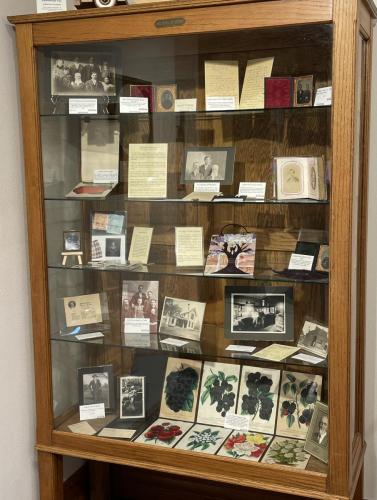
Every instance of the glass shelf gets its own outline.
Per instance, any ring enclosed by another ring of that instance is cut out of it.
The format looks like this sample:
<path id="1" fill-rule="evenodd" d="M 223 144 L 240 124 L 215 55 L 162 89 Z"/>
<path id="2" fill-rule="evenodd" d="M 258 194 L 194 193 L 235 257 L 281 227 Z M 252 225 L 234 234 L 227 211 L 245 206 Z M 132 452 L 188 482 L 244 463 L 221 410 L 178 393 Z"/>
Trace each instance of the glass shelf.
<path id="1" fill-rule="evenodd" d="M 169 264 L 157 264 L 125 266 L 126 265 L 91 265 L 87 264 L 81 265 L 78 264 L 71 266 L 55 263 L 48 266 L 49 269 L 61 269 L 85 271 L 100 271 L 142 274 L 178 276 L 187 276 L 214 279 L 222 279 L 231 280 L 285 282 L 296 283 L 305 283 L 327 285 L 330 279 L 326 276 L 321 279 L 302 279 L 286 277 L 276 274 L 271 270 L 255 270 L 254 276 L 246 275 L 226 275 L 204 274 L 204 268 L 182 268 Z"/>
<path id="2" fill-rule="evenodd" d="M 195 111 L 169 112 L 130 113 L 98 114 L 79 114 L 57 113 L 42 113 L 40 117 L 61 117 L 97 119 L 125 119 L 129 117 L 153 118 L 158 117 L 165 119 L 172 116 L 177 117 L 208 118 L 233 117 L 271 113 L 287 113 L 294 112 L 305 113 L 317 111 L 331 111 L 332 107 L 330 106 L 310 106 L 308 107 L 267 108 L 245 109 L 231 110 L 207 111 L 203 110 Z"/>
<path id="3" fill-rule="evenodd" d="M 49 192 L 45 197 L 45 201 L 74 201 L 78 202 L 87 201 L 105 202 L 110 200 L 113 201 L 122 201 L 125 203 L 155 203 L 159 204 L 164 203 L 177 203 L 205 205 L 229 204 L 242 205 L 248 205 L 252 204 L 257 205 L 329 205 L 329 200 L 300 199 L 298 200 L 277 200 L 273 199 L 261 200 L 248 199 L 241 201 L 236 200 L 230 202 L 228 197 L 224 196 L 225 200 L 209 201 L 185 200 L 183 198 L 165 198 L 161 199 L 141 198 L 128 198 L 126 194 L 111 194 L 106 198 L 101 199 L 89 197 L 81 198 L 70 198 Z M 184 196 L 188 195 L 184 192 Z"/>
<path id="4" fill-rule="evenodd" d="M 317 364 L 308 363 L 290 356 L 279 362 L 261 359 L 257 357 L 258 352 L 270 344 L 263 342 L 257 342 L 237 341 L 223 338 L 222 329 L 211 325 L 203 325 L 201 341 L 194 341 L 181 338 L 173 339 L 185 341 L 188 343 L 179 347 L 162 341 L 174 338 L 166 335 L 156 334 L 125 334 L 110 332 L 104 332 L 104 336 L 100 338 L 81 340 L 74 335 L 61 336 L 56 332 L 52 336 L 50 341 L 94 346 L 98 347 L 119 348 L 137 350 L 150 354 L 157 353 L 164 353 L 168 356 L 183 357 L 201 360 L 205 359 L 223 361 L 231 359 L 236 360 L 241 364 L 245 363 L 257 366 L 269 366 L 284 370 L 288 366 L 296 366 L 300 367 L 307 366 L 320 372 L 327 372 L 327 358 Z M 252 346 L 256 348 L 253 353 L 231 351 L 225 349 L 230 345 Z M 300 349 L 294 356 L 300 353 L 312 354 Z M 222 342 L 216 342 L 220 334 Z"/>

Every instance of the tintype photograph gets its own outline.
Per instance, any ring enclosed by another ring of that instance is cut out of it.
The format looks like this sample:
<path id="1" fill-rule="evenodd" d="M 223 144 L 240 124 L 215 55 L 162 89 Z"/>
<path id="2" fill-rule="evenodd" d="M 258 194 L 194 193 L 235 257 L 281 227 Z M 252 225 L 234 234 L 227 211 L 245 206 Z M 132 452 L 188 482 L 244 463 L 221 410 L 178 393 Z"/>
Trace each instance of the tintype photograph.
<path id="1" fill-rule="evenodd" d="M 330 260 L 329 253 L 329 245 L 321 245 L 319 251 L 316 266 L 316 270 L 322 272 L 328 273 L 329 271 Z"/>
<path id="2" fill-rule="evenodd" d="M 268 341 L 276 340 L 281 341 L 290 341 L 294 340 L 293 316 L 293 289 L 290 287 L 233 287 L 229 286 L 225 288 L 225 322 L 224 329 L 226 338 L 249 340 Z"/>
<path id="3" fill-rule="evenodd" d="M 328 406 L 318 401 L 315 406 L 310 426 L 308 431 L 304 449 L 309 453 L 325 463 L 328 463 L 328 446 L 329 442 L 328 411 Z"/>
<path id="4" fill-rule="evenodd" d="M 182 171 L 181 182 L 187 184 L 198 182 L 219 182 L 222 184 L 232 184 L 233 178 L 235 156 L 235 152 L 234 148 L 227 147 L 209 148 L 203 147 L 201 148 L 189 148 L 186 150 L 185 159 Z"/>
<path id="5" fill-rule="evenodd" d="M 297 345 L 303 349 L 319 356 L 326 359 L 328 352 L 328 328 L 322 325 L 312 321 L 305 321 L 301 331 L 299 339 Z"/>
<path id="6" fill-rule="evenodd" d="M 203 321 L 206 304 L 205 303 L 175 298 L 165 297 L 165 299 L 162 313 L 159 332 L 163 334 L 180 337 L 192 340 L 200 340 Z"/>
<path id="7" fill-rule="evenodd" d="M 61 51 L 52 55 L 51 60 L 51 94 L 55 96 L 102 96 L 100 95 L 112 96 L 116 96 L 116 88 L 115 83 L 116 73 L 112 55 L 105 53 L 96 53 Z"/>
<path id="8" fill-rule="evenodd" d="M 63 246 L 64 252 L 77 252 L 81 251 L 81 235 L 80 231 L 72 230 L 68 230 L 70 231 L 64 231 L 63 234 Z"/>
<path id="9" fill-rule="evenodd" d="M 158 319 L 158 307 L 159 285 L 158 281 L 123 281 L 122 297 L 121 324 L 123 333 L 137 333 L 128 326 L 133 323 L 127 320 L 132 318 L 142 318 L 149 319 L 149 333 L 157 333 Z"/>
<path id="10" fill-rule="evenodd" d="M 105 365 L 101 366 L 86 368 L 82 368 L 78 369 L 79 389 L 79 405 L 87 405 L 104 403 L 105 407 L 105 410 L 111 410 L 114 406 L 114 391 L 113 370 L 112 365 Z"/>
<path id="11" fill-rule="evenodd" d="M 128 376 L 120 378 L 120 419 L 140 419 L 145 417 L 145 377 L 139 376 Z"/>
<path id="12" fill-rule="evenodd" d="M 170 85 L 157 85 L 154 90 L 155 100 L 155 112 L 174 112 L 175 108 L 175 101 L 177 97 L 177 85 L 172 84 Z"/>
<path id="13" fill-rule="evenodd" d="M 298 77 L 294 79 L 294 107 L 305 107 L 312 106 L 313 102 L 313 74 L 308 76 Z"/>
<path id="14" fill-rule="evenodd" d="M 105 256 L 108 257 L 118 257 L 118 259 L 121 255 L 121 237 L 113 237 L 109 238 L 106 238 L 106 244 L 105 242 L 106 248 Z"/>

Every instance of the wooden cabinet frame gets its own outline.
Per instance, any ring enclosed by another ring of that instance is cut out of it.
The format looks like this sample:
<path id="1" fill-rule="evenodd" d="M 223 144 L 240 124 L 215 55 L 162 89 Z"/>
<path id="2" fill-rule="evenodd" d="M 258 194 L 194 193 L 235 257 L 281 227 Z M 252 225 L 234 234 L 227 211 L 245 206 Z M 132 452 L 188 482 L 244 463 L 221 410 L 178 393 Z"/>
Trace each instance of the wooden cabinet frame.
<path id="1" fill-rule="evenodd" d="M 351 499 L 357 489 L 365 448 L 363 426 L 363 386 L 365 282 L 366 192 L 368 165 L 368 139 L 372 19 L 377 15 L 373 2 L 352 0 L 183 0 L 164 3 L 14 17 L 8 18 L 16 27 L 19 58 L 29 235 L 31 288 L 32 292 L 37 418 L 37 449 L 39 453 L 41 498 L 48 500 L 62 499 L 61 455 L 73 456 L 188 476 L 319 499 Z M 38 100 L 36 48 L 43 45 L 116 40 L 129 38 L 307 24 L 334 23 L 333 66 L 332 152 L 332 199 L 330 215 L 330 238 L 332 255 L 330 289 L 330 316 L 329 327 L 331 334 L 329 357 L 330 449 L 328 474 L 297 470 L 294 474 L 287 474 L 284 467 L 242 463 L 173 449 L 166 453 L 145 446 L 54 431 L 52 408 L 52 386 L 44 216 L 41 143 Z M 357 284 L 358 306 L 356 329 L 352 330 L 352 220 L 355 200 L 352 195 L 354 176 L 359 173 L 360 187 Z M 361 105 L 361 125 L 357 139 L 355 133 L 357 67 L 363 66 L 363 99 Z M 159 29 L 155 21 L 185 18 L 182 26 L 166 23 Z M 357 59 L 358 36 L 363 40 L 363 62 Z M 358 163 L 354 159 L 356 141 L 360 138 Z M 362 493 L 358 487 L 357 498 Z"/>

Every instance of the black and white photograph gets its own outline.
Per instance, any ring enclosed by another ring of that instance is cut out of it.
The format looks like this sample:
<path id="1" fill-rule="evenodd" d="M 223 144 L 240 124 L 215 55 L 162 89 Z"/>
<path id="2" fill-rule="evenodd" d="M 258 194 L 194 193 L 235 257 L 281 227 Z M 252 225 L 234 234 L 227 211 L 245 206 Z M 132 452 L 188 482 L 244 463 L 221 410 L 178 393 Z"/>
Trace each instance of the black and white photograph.
<path id="1" fill-rule="evenodd" d="M 63 244 L 64 252 L 77 252 L 81 251 L 81 235 L 80 231 L 72 230 L 68 230 L 70 231 L 64 231 L 63 234 Z"/>
<path id="2" fill-rule="evenodd" d="M 120 257 L 121 255 L 121 237 L 116 238 L 112 237 L 113 238 L 106 238 L 106 254 L 105 252 L 106 257 Z"/>
<path id="3" fill-rule="evenodd" d="M 312 106 L 313 102 L 313 75 L 307 75 L 309 76 L 298 77 L 294 79 L 294 107 L 305 107 Z"/>
<path id="4" fill-rule="evenodd" d="M 149 333 L 157 333 L 158 319 L 159 281 L 123 281 L 122 294 L 121 321 L 122 332 L 130 334 L 137 333 L 134 322 L 129 320 L 136 319 L 145 319 L 149 321 Z"/>
<path id="5" fill-rule="evenodd" d="M 220 182 L 220 184 L 232 184 L 233 180 L 235 153 L 234 148 L 227 147 L 209 148 L 190 148 L 186 150 L 185 159 L 181 178 L 181 182 L 187 184 L 198 182 Z"/>
<path id="6" fill-rule="evenodd" d="M 193 340 L 200 340 L 201 333 L 205 310 L 206 303 L 199 302 L 175 298 L 165 297 L 163 309 L 160 324 L 159 333 Z"/>
<path id="7" fill-rule="evenodd" d="M 83 368 L 78 368 L 79 392 L 79 405 L 87 405 L 104 403 L 106 411 L 114 408 L 114 391 L 113 370 L 112 365 L 104 365 L 95 367 Z"/>
<path id="8" fill-rule="evenodd" d="M 124 377 L 120 377 L 120 419 L 136 419 L 145 418 L 145 377 L 139 376 L 128 376 Z"/>
<path id="9" fill-rule="evenodd" d="M 314 411 L 308 431 L 304 448 L 307 452 L 314 456 L 325 463 L 328 463 L 329 428 L 328 421 L 328 406 L 318 401 L 315 406 Z"/>
<path id="10" fill-rule="evenodd" d="M 113 62 L 113 55 L 105 53 L 91 53 L 62 51 L 58 53 L 53 54 L 51 58 L 51 94 L 55 96 L 99 96 L 103 95 L 108 96 L 116 96 L 116 88 L 115 81 L 116 77 L 115 66 Z"/>
<path id="11" fill-rule="evenodd" d="M 293 288 L 289 287 L 231 287 L 229 286 L 225 288 L 225 322 L 224 326 L 226 338 L 247 340 L 270 341 L 290 341 L 294 340 L 293 316 Z"/>
<path id="12" fill-rule="evenodd" d="M 325 326 L 313 321 L 306 320 L 302 328 L 299 339 L 297 345 L 301 348 L 312 353 L 317 355 L 323 358 L 326 358 L 328 353 L 328 328 Z"/>

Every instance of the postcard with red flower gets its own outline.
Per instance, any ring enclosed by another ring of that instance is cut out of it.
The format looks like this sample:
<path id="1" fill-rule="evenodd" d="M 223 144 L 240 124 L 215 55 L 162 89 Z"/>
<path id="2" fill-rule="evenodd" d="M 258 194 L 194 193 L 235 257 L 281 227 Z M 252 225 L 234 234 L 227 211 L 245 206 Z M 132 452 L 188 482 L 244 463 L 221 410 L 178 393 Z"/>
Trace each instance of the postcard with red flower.
<path id="1" fill-rule="evenodd" d="M 178 449 L 182 449 L 188 451 L 193 451 L 211 454 L 215 454 L 225 440 L 229 435 L 231 431 L 222 427 L 213 427 L 206 425 L 195 424 L 186 434 L 175 447 Z"/>
<path id="2" fill-rule="evenodd" d="M 157 419 L 154 423 L 135 439 L 136 442 L 167 447 L 172 448 L 187 432 L 192 426 L 192 424 L 187 422 L 163 419 Z"/>
<path id="3" fill-rule="evenodd" d="M 234 431 L 228 438 L 217 454 L 223 456 L 231 458 L 247 460 L 256 462 L 259 461 L 267 449 L 273 437 L 274 436 L 256 433 L 249 433 Z"/>

